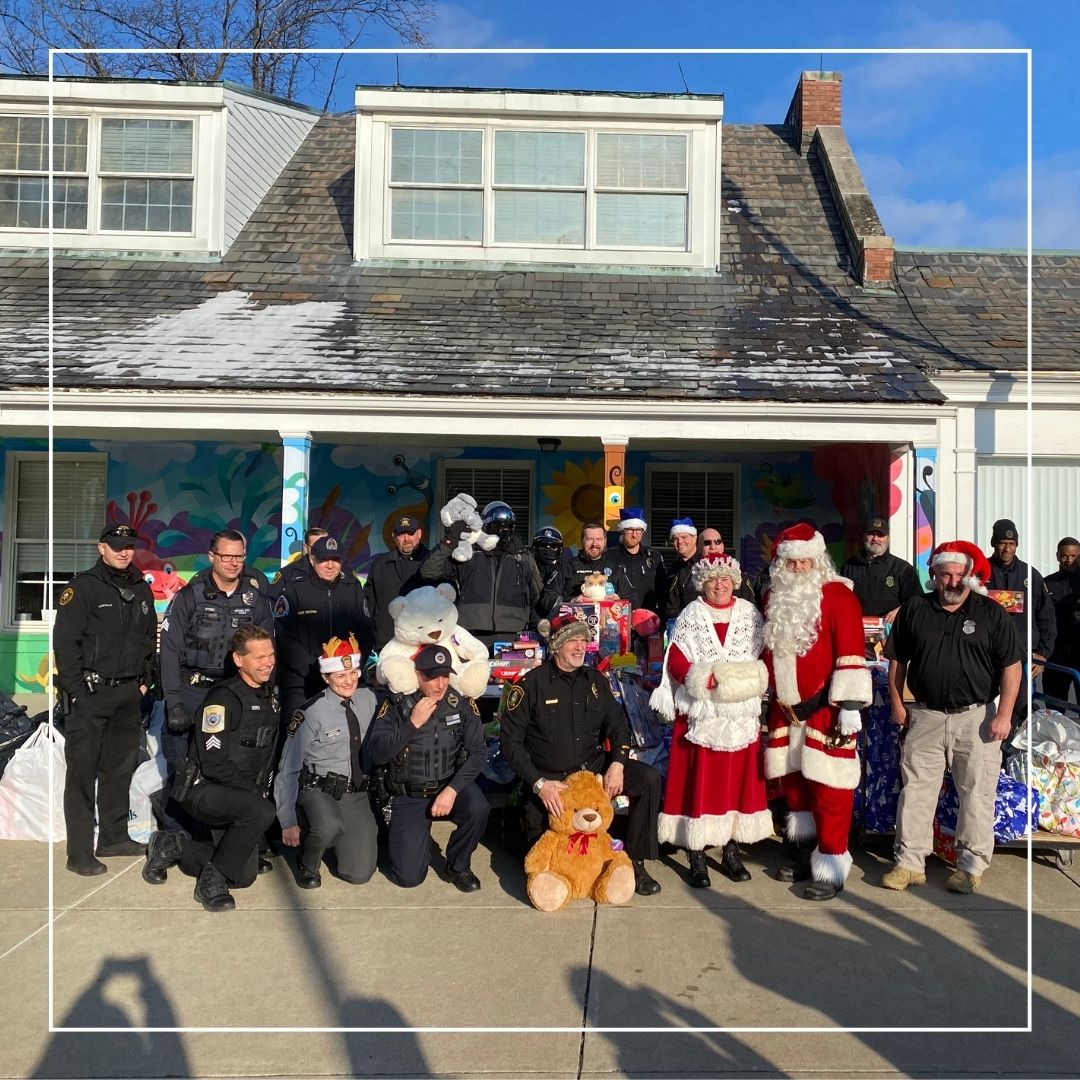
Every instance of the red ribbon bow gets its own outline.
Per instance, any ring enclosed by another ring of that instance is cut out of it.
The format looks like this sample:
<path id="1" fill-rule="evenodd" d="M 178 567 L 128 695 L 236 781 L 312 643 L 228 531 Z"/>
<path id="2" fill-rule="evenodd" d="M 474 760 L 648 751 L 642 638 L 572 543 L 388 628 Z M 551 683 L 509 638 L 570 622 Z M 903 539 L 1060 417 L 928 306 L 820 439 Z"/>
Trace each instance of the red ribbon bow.
<path id="1" fill-rule="evenodd" d="M 595 837 L 596 833 L 579 832 L 575 832 L 569 835 L 567 846 L 567 854 L 573 854 L 575 845 L 577 846 L 577 854 L 584 856 L 588 854 L 590 841 Z"/>

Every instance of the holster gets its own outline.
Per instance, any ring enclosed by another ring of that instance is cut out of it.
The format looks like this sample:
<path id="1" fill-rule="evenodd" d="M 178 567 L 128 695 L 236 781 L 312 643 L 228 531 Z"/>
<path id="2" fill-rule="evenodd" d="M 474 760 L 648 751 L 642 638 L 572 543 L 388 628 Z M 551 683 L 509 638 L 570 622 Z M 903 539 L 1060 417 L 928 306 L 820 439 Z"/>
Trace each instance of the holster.
<path id="1" fill-rule="evenodd" d="M 201 777 L 201 771 L 197 760 L 188 758 L 177 769 L 170 796 L 177 802 L 181 802 L 190 794 L 197 782 Z"/>
<path id="2" fill-rule="evenodd" d="M 322 791 L 339 802 L 347 790 L 349 783 L 349 777 L 344 774 L 332 773 L 327 773 L 322 783 Z"/>
<path id="3" fill-rule="evenodd" d="M 60 715 L 66 718 L 72 713 L 72 696 L 65 690 L 61 689 L 59 692 L 59 701 Z"/>

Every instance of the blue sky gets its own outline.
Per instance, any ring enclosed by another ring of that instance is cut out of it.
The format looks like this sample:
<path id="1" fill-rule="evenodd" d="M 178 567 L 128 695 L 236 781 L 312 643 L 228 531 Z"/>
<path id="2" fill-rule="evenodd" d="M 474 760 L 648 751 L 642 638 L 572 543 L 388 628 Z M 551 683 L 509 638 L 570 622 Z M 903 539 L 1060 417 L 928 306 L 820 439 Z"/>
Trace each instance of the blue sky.
<path id="1" fill-rule="evenodd" d="M 692 92 L 724 93 L 726 123 L 782 123 L 800 70 L 819 67 L 843 72 L 843 123 L 888 233 L 904 247 L 1022 248 L 1026 243 L 1026 58 L 1022 56 L 842 55 L 828 48 L 1033 48 L 1034 246 L 1080 250 L 1080 153 L 1075 51 L 1080 41 L 1080 4 L 951 3 L 873 4 L 837 2 L 750 4 L 559 0 L 537 5 L 492 0 L 435 3 L 437 17 L 427 32 L 433 46 L 472 48 L 810 48 L 805 54 L 737 56 L 434 56 L 403 52 L 398 56 L 402 84 L 682 91 L 679 63 Z M 352 57 L 343 65 L 333 107 L 349 109 L 355 83 L 393 83 L 394 57 Z M 372 47 L 394 45 L 389 36 L 374 34 L 364 42 Z"/>

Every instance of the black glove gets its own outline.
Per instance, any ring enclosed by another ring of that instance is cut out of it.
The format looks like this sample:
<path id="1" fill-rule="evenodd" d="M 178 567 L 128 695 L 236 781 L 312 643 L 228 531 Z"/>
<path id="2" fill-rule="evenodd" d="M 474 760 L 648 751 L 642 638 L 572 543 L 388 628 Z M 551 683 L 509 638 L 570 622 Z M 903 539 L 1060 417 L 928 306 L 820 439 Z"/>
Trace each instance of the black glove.
<path id="1" fill-rule="evenodd" d="M 445 538 L 445 542 L 450 545 L 456 547 L 464 534 L 470 530 L 468 525 L 464 521 L 458 520 L 451 523 L 446 529 Z"/>
<path id="2" fill-rule="evenodd" d="M 183 734 L 193 726 L 193 718 L 183 704 L 178 704 L 166 706 L 166 722 L 168 730 L 174 734 Z"/>

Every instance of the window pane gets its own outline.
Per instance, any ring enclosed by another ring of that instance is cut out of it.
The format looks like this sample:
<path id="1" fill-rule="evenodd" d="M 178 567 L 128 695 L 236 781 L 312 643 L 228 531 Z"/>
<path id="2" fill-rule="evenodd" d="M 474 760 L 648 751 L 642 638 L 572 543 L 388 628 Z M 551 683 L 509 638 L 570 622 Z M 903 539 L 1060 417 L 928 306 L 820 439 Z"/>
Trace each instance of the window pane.
<path id="1" fill-rule="evenodd" d="M 394 128 L 391 137 L 391 181 L 405 183 L 480 184 L 482 180 L 482 150 L 483 134 L 479 131 L 416 129 L 400 129 Z"/>
<path id="2" fill-rule="evenodd" d="M 687 137 L 680 135 L 597 134 L 597 186 L 603 188 L 646 188 L 685 191 L 687 186 L 686 171 Z"/>
<path id="3" fill-rule="evenodd" d="M 501 243 L 544 244 L 561 244 L 584 247 L 584 193 L 513 191 L 495 191 L 495 241 Z"/>
<path id="4" fill-rule="evenodd" d="M 485 467 L 455 465 L 446 467 L 444 476 L 445 488 L 445 501 L 461 493 L 472 494 L 481 510 L 488 502 L 496 500 L 506 502 L 513 510 L 516 518 L 515 534 L 522 543 L 529 543 L 533 532 L 531 517 L 532 499 L 532 472 L 527 466 Z"/>
<path id="5" fill-rule="evenodd" d="M 585 134 L 523 131 L 496 131 L 495 139 L 494 183 L 501 184 L 536 186 L 584 186 Z"/>
<path id="6" fill-rule="evenodd" d="M 105 173 L 147 174 L 152 173 L 190 174 L 192 170 L 193 122 L 185 120 L 102 119 L 101 171 Z"/>
<path id="7" fill-rule="evenodd" d="M 420 190 L 396 189 L 392 192 L 391 219 L 391 239 L 406 239 L 479 242 L 482 238 L 482 193 L 478 191 L 444 190 Z"/>
<path id="8" fill-rule="evenodd" d="M 54 462 L 53 487 L 54 538 L 58 540 L 97 540 L 104 519 L 105 459 L 68 459 L 57 457 Z M 16 489 L 16 512 L 15 527 L 17 540 L 48 540 L 48 460 L 44 455 L 39 458 L 25 458 L 18 462 Z"/>
<path id="9" fill-rule="evenodd" d="M 720 532 L 729 551 L 735 550 L 737 540 L 735 516 L 735 475 L 732 469 L 667 469 L 651 468 L 649 474 L 651 504 L 648 510 L 649 531 L 656 536 L 666 538 L 671 521 L 679 517 L 691 517 L 699 531 L 705 528 L 715 528 Z"/>
<path id="10" fill-rule="evenodd" d="M 101 228 L 113 230 L 187 233 L 191 231 L 193 181 L 187 180 L 103 180 L 102 185 Z"/>
<path id="11" fill-rule="evenodd" d="M 0 170 L 48 171 L 49 164 L 47 146 L 48 119 L 39 117 L 7 117 L 0 117 Z M 86 143 L 88 122 L 84 119 L 55 117 L 53 121 L 54 145 L 53 172 L 84 172 L 86 168 Z"/>
<path id="12" fill-rule="evenodd" d="M 597 244 L 603 246 L 654 247 L 685 248 L 687 196 L 598 194 L 596 198 L 597 218 Z"/>

